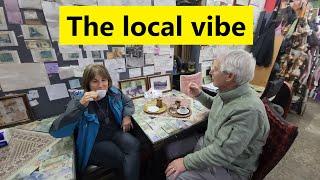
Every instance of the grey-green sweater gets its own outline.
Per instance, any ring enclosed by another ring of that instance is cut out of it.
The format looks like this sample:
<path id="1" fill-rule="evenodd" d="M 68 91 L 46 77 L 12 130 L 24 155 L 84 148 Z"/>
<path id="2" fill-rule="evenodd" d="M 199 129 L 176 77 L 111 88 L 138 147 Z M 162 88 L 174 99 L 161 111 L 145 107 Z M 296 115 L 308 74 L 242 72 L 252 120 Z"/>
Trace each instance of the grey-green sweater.
<path id="1" fill-rule="evenodd" d="M 235 173 L 243 177 L 248 178 L 257 168 L 259 156 L 266 141 L 270 129 L 268 120 L 264 106 L 261 100 L 257 97 L 255 92 L 250 88 L 249 84 L 244 84 L 232 90 L 217 94 L 214 98 L 202 92 L 197 98 L 202 104 L 208 108 L 211 108 L 208 119 L 208 126 L 204 136 L 204 145 L 201 150 L 191 153 L 184 157 L 184 164 L 187 170 L 203 169 L 214 166 L 220 166 L 230 170 Z"/>

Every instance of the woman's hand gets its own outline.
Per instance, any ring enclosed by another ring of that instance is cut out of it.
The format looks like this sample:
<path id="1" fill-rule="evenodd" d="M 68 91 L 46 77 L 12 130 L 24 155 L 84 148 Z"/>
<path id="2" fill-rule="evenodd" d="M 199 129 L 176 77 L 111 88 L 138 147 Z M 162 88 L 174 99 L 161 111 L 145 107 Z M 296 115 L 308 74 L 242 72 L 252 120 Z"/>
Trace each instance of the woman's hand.
<path id="1" fill-rule="evenodd" d="M 123 132 L 127 132 L 131 130 L 132 128 L 133 130 L 133 125 L 131 119 L 131 117 L 130 116 L 126 116 L 123 118 L 122 125 L 123 126 L 121 126 L 123 130 Z"/>
<path id="2" fill-rule="evenodd" d="M 89 92 L 85 92 L 81 100 L 80 99 L 80 103 L 84 106 L 87 107 L 89 103 L 92 99 L 95 100 L 97 100 L 98 96 L 98 93 L 95 91 L 91 91 Z"/>

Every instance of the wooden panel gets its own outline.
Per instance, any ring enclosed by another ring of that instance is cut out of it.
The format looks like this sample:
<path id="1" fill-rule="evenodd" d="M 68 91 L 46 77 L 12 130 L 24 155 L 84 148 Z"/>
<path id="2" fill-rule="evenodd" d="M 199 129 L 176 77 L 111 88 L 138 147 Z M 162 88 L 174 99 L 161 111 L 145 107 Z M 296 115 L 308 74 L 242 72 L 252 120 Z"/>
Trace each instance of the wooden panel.
<path id="1" fill-rule="evenodd" d="M 254 78 L 251 82 L 251 84 L 258 86 L 265 87 L 267 83 L 271 72 L 278 54 L 281 45 L 284 38 L 284 36 L 280 35 L 276 35 L 274 42 L 274 49 L 273 53 L 272 62 L 270 66 L 269 67 L 257 66 L 256 66 L 255 70 L 255 74 Z"/>

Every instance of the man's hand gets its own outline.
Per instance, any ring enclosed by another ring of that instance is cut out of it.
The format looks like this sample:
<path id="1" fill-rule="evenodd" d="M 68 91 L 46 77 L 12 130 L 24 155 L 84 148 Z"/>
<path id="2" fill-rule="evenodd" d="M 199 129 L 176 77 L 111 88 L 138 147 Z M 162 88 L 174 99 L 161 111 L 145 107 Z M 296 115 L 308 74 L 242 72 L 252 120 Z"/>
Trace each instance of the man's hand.
<path id="1" fill-rule="evenodd" d="M 133 129 L 133 125 L 131 119 L 131 117 L 127 116 L 126 115 L 123 119 L 122 124 L 122 126 L 121 126 L 123 130 L 123 132 L 127 132 L 131 130 L 129 129 Z"/>
<path id="2" fill-rule="evenodd" d="M 191 82 L 189 85 L 189 91 L 192 96 L 195 97 L 199 96 L 201 92 L 201 88 L 195 83 Z"/>
<path id="3" fill-rule="evenodd" d="M 173 179 L 176 179 L 177 176 L 183 172 L 187 170 L 186 169 L 183 162 L 183 158 L 180 158 L 176 159 L 169 164 L 165 171 L 166 176 L 168 177 L 172 175 L 173 175 Z"/>

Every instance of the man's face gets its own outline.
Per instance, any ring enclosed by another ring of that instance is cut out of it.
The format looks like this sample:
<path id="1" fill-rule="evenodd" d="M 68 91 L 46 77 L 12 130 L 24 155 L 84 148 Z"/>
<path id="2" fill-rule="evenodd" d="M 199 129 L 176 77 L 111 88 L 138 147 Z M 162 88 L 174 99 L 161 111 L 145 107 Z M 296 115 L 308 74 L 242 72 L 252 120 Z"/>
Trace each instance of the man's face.
<path id="1" fill-rule="evenodd" d="M 214 60 L 212 64 L 212 66 L 210 72 L 211 78 L 212 76 L 213 85 L 219 88 L 224 86 L 226 82 L 226 75 L 225 73 L 220 71 L 220 61 L 218 60 Z"/>

